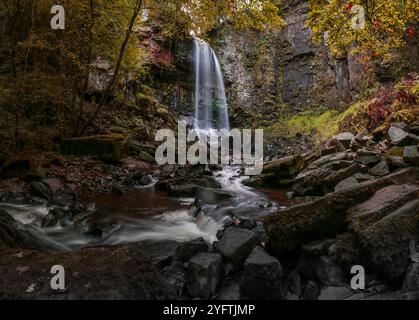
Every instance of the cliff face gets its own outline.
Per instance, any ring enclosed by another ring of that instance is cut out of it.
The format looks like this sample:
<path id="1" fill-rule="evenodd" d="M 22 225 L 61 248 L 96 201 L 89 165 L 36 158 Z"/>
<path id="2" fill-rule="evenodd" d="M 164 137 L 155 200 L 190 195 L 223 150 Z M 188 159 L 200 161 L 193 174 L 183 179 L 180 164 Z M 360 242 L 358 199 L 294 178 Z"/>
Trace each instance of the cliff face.
<path id="1" fill-rule="evenodd" d="M 270 34 L 259 33 L 239 32 L 235 30 L 225 30 L 219 43 L 219 55 L 224 67 L 226 82 L 229 94 L 229 102 L 237 122 L 251 114 L 253 110 L 264 114 L 260 120 L 274 120 L 277 113 L 294 113 L 318 106 L 324 106 L 330 108 L 336 108 L 354 98 L 361 85 L 358 79 L 360 67 L 359 63 L 353 58 L 332 59 L 325 47 L 312 44 L 311 32 L 306 26 L 307 14 L 309 7 L 307 2 L 303 0 L 289 1 L 283 12 L 287 25 L 284 29 Z"/>

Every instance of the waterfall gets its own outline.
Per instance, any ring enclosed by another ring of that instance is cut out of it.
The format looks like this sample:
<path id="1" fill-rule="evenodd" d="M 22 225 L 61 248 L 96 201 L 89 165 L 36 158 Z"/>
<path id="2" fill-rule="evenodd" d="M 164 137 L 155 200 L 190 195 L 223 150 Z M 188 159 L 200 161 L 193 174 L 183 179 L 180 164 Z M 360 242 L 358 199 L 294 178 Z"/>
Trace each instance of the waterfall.
<path id="1" fill-rule="evenodd" d="M 215 53 L 209 44 L 199 39 L 194 39 L 194 53 L 195 57 L 194 61 L 195 79 L 195 121 L 194 125 L 195 129 L 210 129 L 214 128 L 223 129 L 230 129 L 227 101 L 223 77 L 219 62 Z"/>

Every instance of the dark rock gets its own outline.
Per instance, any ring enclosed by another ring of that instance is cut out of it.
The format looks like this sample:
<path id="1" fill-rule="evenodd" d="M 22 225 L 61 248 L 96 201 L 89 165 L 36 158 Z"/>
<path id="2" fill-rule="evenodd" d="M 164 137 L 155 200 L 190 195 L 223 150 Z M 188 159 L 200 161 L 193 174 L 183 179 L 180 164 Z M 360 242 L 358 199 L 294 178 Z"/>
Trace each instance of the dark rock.
<path id="1" fill-rule="evenodd" d="M 196 194 L 195 199 L 195 203 L 200 203 L 201 205 L 210 204 L 218 204 L 221 202 L 229 200 L 232 198 L 232 194 L 228 192 L 222 190 L 206 188 L 199 188 Z"/>
<path id="2" fill-rule="evenodd" d="M 398 157 L 403 157 L 403 153 L 404 149 L 403 147 L 398 147 L 396 146 L 386 150 L 385 155 L 387 157 L 395 156 Z"/>
<path id="3" fill-rule="evenodd" d="M 368 169 L 367 167 L 358 163 L 355 163 L 350 166 L 332 173 L 325 178 L 323 182 L 332 188 L 336 186 L 339 182 L 352 176 L 358 173 L 365 173 Z"/>
<path id="4" fill-rule="evenodd" d="M 289 156 L 281 159 L 272 161 L 264 164 L 263 173 L 261 177 L 266 185 L 278 185 L 279 181 L 285 178 L 293 178 L 298 172 L 302 170 L 305 165 L 304 159 L 300 156 Z"/>
<path id="5" fill-rule="evenodd" d="M 311 242 L 302 246 L 302 251 L 307 254 L 310 255 L 314 256 L 323 255 L 327 254 L 329 247 L 334 244 L 336 240 L 334 239 L 329 239 L 325 240 L 320 240 Z"/>
<path id="6" fill-rule="evenodd" d="M 335 264 L 333 262 L 329 257 L 325 256 L 321 256 L 313 260 L 313 268 L 318 278 L 322 284 L 327 285 L 336 285 L 345 284 L 345 279 L 342 270 Z"/>
<path id="7" fill-rule="evenodd" d="M 0 247 L 19 248 L 31 248 L 31 237 L 26 230 L 23 224 L 15 220 L 7 211 L 0 209 Z"/>
<path id="8" fill-rule="evenodd" d="M 275 258 L 270 256 L 260 247 L 256 247 L 246 260 L 241 281 L 240 289 L 242 298 L 263 300 L 278 299 L 282 298 L 283 277 L 281 263 Z"/>
<path id="9" fill-rule="evenodd" d="M 356 179 L 357 179 L 357 181 L 361 183 L 367 181 L 374 179 L 375 178 L 371 175 L 367 173 L 357 173 L 352 176 Z"/>
<path id="10" fill-rule="evenodd" d="M 348 232 L 338 236 L 334 243 L 328 248 L 327 254 L 345 273 L 349 273 L 352 267 L 360 263 L 360 248 L 359 243 L 357 239 L 353 234 Z"/>
<path id="11" fill-rule="evenodd" d="M 162 274 L 164 277 L 166 281 L 173 289 L 175 293 L 177 298 L 181 298 L 184 292 L 187 280 L 187 271 L 183 264 L 184 263 L 176 262 L 170 266 L 163 271 Z"/>
<path id="12" fill-rule="evenodd" d="M 419 291 L 415 291 L 417 292 L 410 292 L 404 293 L 399 296 L 399 300 L 410 300 L 415 301 L 419 300 Z"/>
<path id="13" fill-rule="evenodd" d="M 150 258 L 153 264 L 157 269 L 161 270 L 170 265 L 174 260 L 175 255 L 178 247 L 179 247 L 180 243 L 173 241 L 142 241 L 137 244 L 141 251 L 147 254 Z"/>
<path id="14" fill-rule="evenodd" d="M 274 252 L 279 255 L 283 253 L 294 251 L 300 245 L 323 238 L 333 237 L 345 230 L 346 222 L 346 211 L 355 205 L 364 202 L 376 193 L 376 191 L 392 184 L 402 184 L 417 181 L 419 172 L 416 168 L 406 168 L 385 177 L 362 183 L 356 188 L 341 192 L 329 194 L 317 200 L 310 202 L 294 206 L 277 212 L 263 218 L 265 224 L 265 228 L 270 240 L 269 243 Z"/>
<path id="15" fill-rule="evenodd" d="M 396 285 L 400 285 L 403 277 L 409 265 L 412 244 L 419 242 L 418 232 L 419 220 L 419 200 L 414 200 L 403 205 L 409 198 L 413 199 L 417 199 L 417 190 L 406 187 L 402 194 L 400 190 L 393 190 L 396 195 L 392 196 L 392 188 L 379 195 L 386 198 L 380 204 L 377 197 L 362 207 L 365 210 L 356 209 L 357 215 L 353 224 L 357 232 L 367 260 L 370 267 L 386 277 Z M 394 209 L 397 204 L 402 207 Z M 369 207 L 374 204 L 376 207 Z M 368 215 L 368 219 L 363 216 Z"/>
<path id="16" fill-rule="evenodd" d="M 404 148 L 403 157 L 404 161 L 409 164 L 416 166 L 419 166 L 419 151 L 418 146 L 408 146 Z"/>
<path id="17" fill-rule="evenodd" d="M 142 300 L 159 300 L 176 299 L 176 295 L 161 275 L 156 272 L 148 258 L 139 249 L 132 246 L 114 246 L 112 247 L 98 247 L 69 252 L 55 252 L 8 250 L 3 250 L 0 259 L 0 297 L 7 299 L 32 300 L 105 300 L 109 299 Z M 58 294 L 51 289 L 50 281 L 45 281 L 45 270 L 49 271 L 58 262 L 66 267 L 66 282 L 71 284 L 66 291 Z M 16 271 L 19 266 L 30 266 L 29 270 L 23 276 Z M 26 292 L 31 283 L 37 284 L 34 292 Z M 29 283 L 26 279 L 32 279 Z"/>
<path id="18" fill-rule="evenodd" d="M 215 295 L 219 287 L 222 273 L 222 258 L 220 254 L 216 253 L 201 253 L 193 257 L 189 262 L 187 288 L 188 292 L 192 297 L 196 297 L 204 299 L 208 299 Z"/>
<path id="19" fill-rule="evenodd" d="M 239 225 L 240 228 L 247 229 L 254 229 L 256 226 L 257 225 L 255 221 L 253 220 L 248 219 L 244 219 L 243 221 L 242 219 Z"/>
<path id="20" fill-rule="evenodd" d="M 317 299 L 319 295 L 319 286 L 314 281 L 308 280 L 305 285 L 304 294 L 304 295 L 303 299 L 306 300 L 317 300 Z"/>
<path id="21" fill-rule="evenodd" d="M 352 177 L 347 178 L 338 183 L 335 187 L 335 192 L 339 192 L 355 188 L 359 186 L 360 184 L 356 178 L 352 176 Z"/>
<path id="22" fill-rule="evenodd" d="M 139 159 L 145 162 L 154 163 L 156 163 L 156 161 L 155 157 L 144 151 L 141 151 L 138 156 Z"/>
<path id="23" fill-rule="evenodd" d="M 390 172 L 388 165 L 386 160 L 383 160 L 371 169 L 369 171 L 370 174 L 374 176 L 384 176 L 389 174 Z"/>
<path id="24" fill-rule="evenodd" d="M 46 178 L 47 174 L 47 170 L 41 167 L 37 167 L 27 173 L 25 177 L 25 181 L 27 182 L 38 181 Z"/>
<path id="25" fill-rule="evenodd" d="M 233 280 L 229 280 L 223 281 L 222 286 L 219 293 L 216 297 L 215 300 L 224 301 L 236 301 L 240 300 L 240 281 L 235 279 L 231 279 Z"/>
<path id="26" fill-rule="evenodd" d="M 70 224 L 71 222 L 71 217 L 68 211 L 65 210 L 60 208 L 54 208 L 49 211 L 48 215 L 43 218 L 41 223 L 43 228 L 44 227 L 52 227 L 58 225 L 65 226 Z"/>
<path id="27" fill-rule="evenodd" d="M 242 265 L 245 260 L 254 247 L 258 245 L 258 240 L 254 233 L 248 230 L 233 227 L 229 227 L 225 232 L 223 236 L 220 241 L 216 244 L 216 248 L 222 255 L 225 258 L 236 267 Z"/>
<path id="28" fill-rule="evenodd" d="M 125 191 L 121 186 L 117 185 L 113 185 L 112 188 L 112 193 L 116 195 L 122 196 L 125 195 L 126 192 Z"/>
<path id="29" fill-rule="evenodd" d="M 200 188 L 211 188 L 220 189 L 221 187 L 220 183 L 216 181 L 213 177 L 202 176 L 200 177 L 186 177 L 174 178 L 166 180 L 159 181 L 156 186 L 159 190 L 167 191 L 171 196 L 180 197 L 194 197 Z"/>
<path id="30" fill-rule="evenodd" d="M 25 153 L 17 153 L 19 154 L 14 154 L 8 157 L 4 162 L 1 168 L 2 175 L 6 177 L 23 177 L 29 173 L 33 168 L 33 160 L 31 156 Z"/>
<path id="31" fill-rule="evenodd" d="M 351 134 L 353 133 L 346 132 L 344 133 L 342 133 L 333 137 L 335 139 L 341 143 L 346 147 L 349 148 L 351 143 L 351 141 L 355 139 L 355 135 Z"/>
<path id="32" fill-rule="evenodd" d="M 374 165 L 380 162 L 381 160 L 381 156 L 371 155 L 373 156 L 356 156 L 355 161 L 362 164 L 370 166 Z"/>
<path id="33" fill-rule="evenodd" d="M 300 276 L 297 270 L 293 270 L 289 275 L 287 278 L 287 286 L 290 292 L 298 297 L 302 296 L 302 281 Z"/>
<path id="34" fill-rule="evenodd" d="M 209 250 L 208 244 L 204 241 L 205 240 L 201 238 L 195 240 L 179 244 L 179 245 L 176 249 L 175 255 L 175 259 L 182 262 L 186 262 L 196 255 L 201 252 L 205 252 Z"/>
<path id="35" fill-rule="evenodd" d="M 345 287 L 327 287 L 321 292 L 318 298 L 318 300 L 344 300 L 348 298 L 354 294 L 352 292 L 349 288 Z"/>
<path id="36" fill-rule="evenodd" d="M 399 128 L 395 127 L 392 126 L 388 131 L 388 135 L 392 143 L 396 145 L 402 142 L 409 134 L 403 130 Z"/>
<path id="37" fill-rule="evenodd" d="M 417 263 L 412 263 L 409 267 L 406 273 L 403 283 L 401 291 L 402 293 L 413 292 L 419 292 L 419 262 L 415 262 Z"/>
<path id="38" fill-rule="evenodd" d="M 29 190 L 30 194 L 36 197 L 38 197 L 42 199 L 49 200 L 52 198 L 52 190 L 45 184 L 41 181 L 33 181 L 29 186 Z"/>
<path id="39" fill-rule="evenodd" d="M 144 186 L 149 185 L 152 183 L 153 183 L 153 177 L 151 175 L 145 174 L 140 180 L 140 182 L 139 180 L 140 185 Z"/>

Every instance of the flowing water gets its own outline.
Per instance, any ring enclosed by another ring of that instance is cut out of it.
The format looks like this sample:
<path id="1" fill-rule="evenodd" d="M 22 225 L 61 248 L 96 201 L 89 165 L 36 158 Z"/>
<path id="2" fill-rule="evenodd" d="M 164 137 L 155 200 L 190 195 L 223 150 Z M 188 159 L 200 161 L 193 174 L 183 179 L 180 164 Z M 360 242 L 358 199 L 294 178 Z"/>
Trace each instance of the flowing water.
<path id="1" fill-rule="evenodd" d="M 194 39 L 194 49 L 195 95 L 194 99 L 195 109 L 195 121 L 194 125 L 195 129 L 206 129 L 217 128 L 230 130 L 227 100 L 222 72 L 219 62 L 215 53 L 209 44 L 199 39 Z"/>

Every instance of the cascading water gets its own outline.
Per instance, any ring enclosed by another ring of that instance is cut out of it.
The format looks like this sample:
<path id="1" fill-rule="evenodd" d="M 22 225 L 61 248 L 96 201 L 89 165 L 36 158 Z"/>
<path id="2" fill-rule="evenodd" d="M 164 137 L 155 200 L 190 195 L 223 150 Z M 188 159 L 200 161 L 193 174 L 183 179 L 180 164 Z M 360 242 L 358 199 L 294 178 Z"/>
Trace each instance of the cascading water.
<path id="1" fill-rule="evenodd" d="M 221 67 L 214 51 L 209 44 L 199 39 L 194 39 L 194 47 L 195 95 L 195 121 L 194 125 L 195 129 L 202 129 L 206 130 L 214 128 L 230 130 L 230 127 L 227 100 Z"/>

